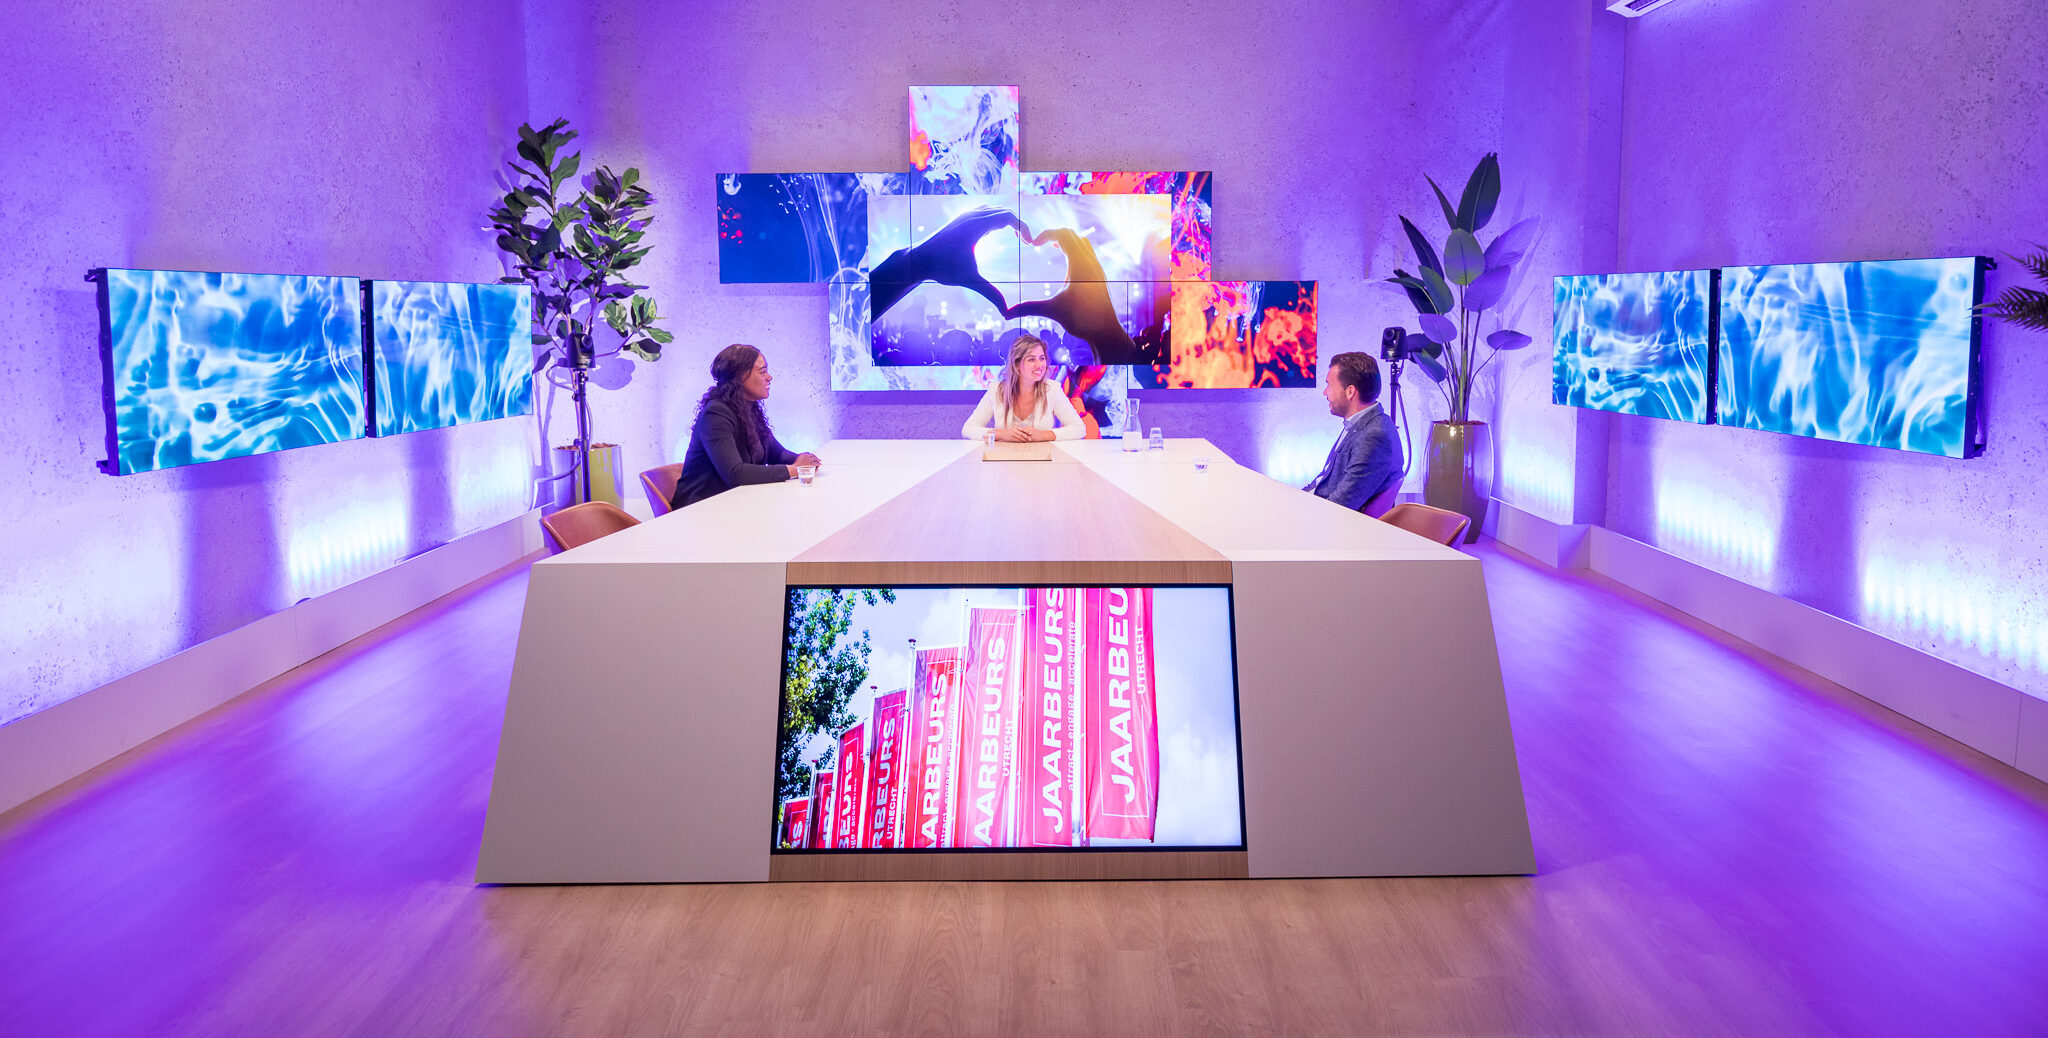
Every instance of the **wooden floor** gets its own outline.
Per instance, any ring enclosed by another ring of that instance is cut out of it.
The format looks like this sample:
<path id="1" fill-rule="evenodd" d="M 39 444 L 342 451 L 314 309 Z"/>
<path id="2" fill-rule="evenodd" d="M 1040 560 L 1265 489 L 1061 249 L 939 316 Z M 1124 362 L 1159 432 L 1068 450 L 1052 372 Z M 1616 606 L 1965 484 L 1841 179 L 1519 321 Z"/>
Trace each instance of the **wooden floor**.
<path id="1" fill-rule="evenodd" d="M 2048 788 L 1597 578 L 1560 574 L 1482 546 L 1540 865 L 1535 878 L 1318 881 L 476 888 L 471 880 L 524 587 L 523 571 L 496 578 L 310 665 L 0 819 L 0 1035 L 812 1034 L 2009 1035 L 2048 1033 Z"/>

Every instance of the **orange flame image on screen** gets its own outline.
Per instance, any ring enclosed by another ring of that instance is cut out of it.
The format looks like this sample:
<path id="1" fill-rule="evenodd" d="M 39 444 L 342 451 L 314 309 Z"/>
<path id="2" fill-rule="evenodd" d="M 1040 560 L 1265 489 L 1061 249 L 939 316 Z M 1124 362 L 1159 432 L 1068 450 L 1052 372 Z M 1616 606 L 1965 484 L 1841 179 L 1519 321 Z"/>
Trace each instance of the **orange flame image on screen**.
<path id="1" fill-rule="evenodd" d="M 1251 321 L 1253 303 L 1249 282 L 1187 282 L 1176 284 L 1172 303 L 1171 364 L 1164 384 L 1177 388 L 1250 388 L 1313 385 L 1317 362 L 1316 318 L 1318 291 L 1311 285 L 1292 306 L 1265 306 L 1255 322 Z"/>

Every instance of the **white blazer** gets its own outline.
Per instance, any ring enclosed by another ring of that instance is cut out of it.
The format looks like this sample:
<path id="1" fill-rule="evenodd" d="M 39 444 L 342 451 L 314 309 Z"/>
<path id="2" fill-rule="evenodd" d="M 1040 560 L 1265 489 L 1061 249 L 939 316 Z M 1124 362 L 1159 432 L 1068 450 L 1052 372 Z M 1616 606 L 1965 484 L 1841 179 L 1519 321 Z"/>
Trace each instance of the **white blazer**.
<path id="1" fill-rule="evenodd" d="M 1047 380 L 1045 393 L 1035 414 L 1028 416 L 1013 416 L 1008 413 L 1005 383 L 991 384 L 962 428 L 963 439 L 982 440 L 992 428 L 1016 427 L 1054 430 L 1057 441 L 1086 438 L 1086 426 L 1056 381 Z"/>

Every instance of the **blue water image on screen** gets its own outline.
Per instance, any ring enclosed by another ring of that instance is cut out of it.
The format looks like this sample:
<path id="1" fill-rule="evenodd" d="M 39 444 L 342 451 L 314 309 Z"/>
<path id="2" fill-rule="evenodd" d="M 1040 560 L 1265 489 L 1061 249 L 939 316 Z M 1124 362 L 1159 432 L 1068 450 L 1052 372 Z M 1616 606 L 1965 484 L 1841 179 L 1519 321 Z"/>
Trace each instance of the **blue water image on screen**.
<path id="1" fill-rule="evenodd" d="M 1712 271 L 1670 271 L 1557 277 L 1554 282 L 1553 401 L 1558 404 L 1690 422 L 1709 422 L 1708 367 L 1711 352 Z"/>
<path id="2" fill-rule="evenodd" d="M 357 278 L 109 269 L 103 272 L 110 472 L 128 474 L 351 439 L 365 435 L 360 285 Z"/>
<path id="3" fill-rule="evenodd" d="M 1972 452 L 1970 411 L 1976 330 L 1972 307 L 1981 297 L 1979 258 L 1961 258 L 1725 268 L 1721 285 L 1718 419 L 1724 424 L 1961 458 Z"/>
<path id="4" fill-rule="evenodd" d="M 857 173 L 814 173 L 768 174 L 735 173 L 716 175 L 720 283 L 822 283 L 858 266 L 869 250 L 870 199 L 905 194 L 905 174 Z"/>
<path id="5" fill-rule="evenodd" d="M 376 281 L 371 283 L 375 403 L 375 436 L 393 435 L 532 413 L 531 289 L 523 285 Z"/>

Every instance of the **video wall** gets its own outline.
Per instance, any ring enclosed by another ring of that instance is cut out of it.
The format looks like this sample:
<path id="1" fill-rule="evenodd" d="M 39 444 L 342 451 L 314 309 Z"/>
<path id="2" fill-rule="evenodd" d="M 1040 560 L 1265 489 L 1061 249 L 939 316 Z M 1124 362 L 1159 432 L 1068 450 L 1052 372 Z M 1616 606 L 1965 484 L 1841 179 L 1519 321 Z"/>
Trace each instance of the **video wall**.
<path id="1" fill-rule="evenodd" d="M 771 845 L 776 852 L 1133 848 L 1242 848 L 1244 837 L 1229 589 L 1222 587 L 924 588 L 790 588 Z"/>
<path id="2" fill-rule="evenodd" d="M 108 268 L 92 272 L 99 285 L 103 390 L 110 474 L 124 475 L 377 435 L 386 435 L 531 413 L 530 291 L 524 286 L 365 281 L 353 277 L 219 273 Z"/>
<path id="3" fill-rule="evenodd" d="M 1556 403 L 1678 420 L 1719 424 L 1960 458 L 1980 454 L 1984 441 L 1978 398 L 1981 375 L 1980 321 L 1977 315 L 1988 261 L 1978 256 L 1938 259 L 1731 267 L 1716 270 L 1560 277 L 1555 282 L 1553 398 Z"/>
<path id="4" fill-rule="evenodd" d="M 1204 172 L 1019 172 L 1016 87 L 912 87 L 910 164 L 908 173 L 722 174 L 718 176 L 720 272 L 725 283 L 821 282 L 827 285 L 834 390 L 981 389 L 1000 376 L 1010 344 L 1027 332 L 1046 340 L 1055 366 L 1107 370 L 1086 377 L 1103 401 L 1131 388 L 1236 388 L 1316 384 L 1316 283 L 1212 281 L 1211 174 Z"/>

